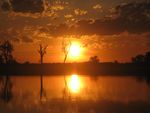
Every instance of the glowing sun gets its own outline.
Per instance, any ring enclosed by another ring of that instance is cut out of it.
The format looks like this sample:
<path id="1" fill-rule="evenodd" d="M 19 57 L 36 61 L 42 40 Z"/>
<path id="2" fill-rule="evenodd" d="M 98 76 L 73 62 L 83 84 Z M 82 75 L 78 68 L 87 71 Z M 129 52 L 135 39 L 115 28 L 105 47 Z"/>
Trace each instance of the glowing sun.
<path id="1" fill-rule="evenodd" d="M 69 82 L 69 88 L 71 92 L 76 93 L 78 92 L 81 86 L 80 81 L 78 76 L 79 75 L 73 74 L 70 79 Z"/>
<path id="2" fill-rule="evenodd" d="M 76 57 L 80 55 L 81 48 L 79 44 L 75 43 L 73 43 L 70 48 L 70 54 L 72 57 Z"/>

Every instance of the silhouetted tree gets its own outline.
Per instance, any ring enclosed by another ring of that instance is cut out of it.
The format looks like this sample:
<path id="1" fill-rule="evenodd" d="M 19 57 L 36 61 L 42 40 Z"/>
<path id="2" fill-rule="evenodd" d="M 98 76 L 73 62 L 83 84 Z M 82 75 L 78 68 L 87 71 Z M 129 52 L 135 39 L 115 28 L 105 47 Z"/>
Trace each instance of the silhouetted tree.
<path id="1" fill-rule="evenodd" d="M 132 63 L 139 64 L 150 64 L 150 52 L 148 52 L 144 55 L 137 55 L 137 56 L 132 58 Z M 145 80 L 149 85 L 150 83 L 150 77 L 148 76 L 143 76 L 139 78 L 138 76 L 138 80 L 139 79 Z"/>
<path id="2" fill-rule="evenodd" d="M 91 58 L 90 56 L 89 62 L 94 63 L 99 63 L 100 61 L 98 57 L 99 56 L 92 56 Z"/>
<path id="3" fill-rule="evenodd" d="M 62 50 L 65 56 L 64 59 L 64 64 L 66 62 L 68 55 L 68 54 L 70 50 L 71 44 L 70 40 L 69 42 L 65 42 L 63 39 L 62 46 Z"/>
<path id="4" fill-rule="evenodd" d="M 0 44 L 0 51 L 1 59 L 3 59 L 3 62 L 6 64 L 12 63 L 10 62 L 14 60 L 13 59 L 12 53 L 14 49 L 13 50 L 13 45 L 8 41 L 4 41 L 4 42 Z"/>
<path id="5" fill-rule="evenodd" d="M 38 51 L 40 55 L 40 63 L 43 64 L 43 58 L 46 53 L 46 50 L 48 46 L 44 46 L 44 48 L 41 44 L 39 46 L 39 50 Z"/>
<path id="6" fill-rule="evenodd" d="M 42 66 L 43 62 L 43 58 L 46 53 L 46 50 L 48 46 L 42 46 L 40 43 L 38 52 L 40 55 L 40 63 Z M 41 101 L 43 97 L 46 97 L 46 92 L 44 91 L 43 84 L 43 75 L 41 73 L 40 82 L 41 80 L 40 85 L 41 83 L 40 92 L 40 99 Z"/>
<path id="7" fill-rule="evenodd" d="M 147 52 L 145 55 L 145 63 L 150 64 L 150 52 Z"/>
<path id="8" fill-rule="evenodd" d="M 139 64 L 146 62 L 143 60 L 145 59 L 144 55 L 138 55 L 132 58 L 132 63 Z"/>
<path id="9" fill-rule="evenodd" d="M 15 62 L 16 62 L 13 58 L 13 57 L 12 53 L 14 49 L 13 50 L 13 45 L 8 41 L 4 41 L 4 42 L 0 44 L 0 57 L 1 63 L 7 64 L 11 64 Z M 2 79 L 1 85 L 1 89 L 0 96 L 5 102 L 9 102 L 11 100 L 12 96 L 12 83 L 10 78 L 8 75 L 6 76 Z"/>
<path id="10" fill-rule="evenodd" d="M 67 59 L 69 51 L 70 51 L 71 43 L 71 41 L 64 41 L 63 39 L 62 46 L 62 51 L 64 54 L 64 59 L 63 63 L 65 63 Z M 63 99 L 66 99 L 69 95 L 68 86 L 65 74 L 64 76 L 64 80 L 65 86 L 63 93 Z"/>

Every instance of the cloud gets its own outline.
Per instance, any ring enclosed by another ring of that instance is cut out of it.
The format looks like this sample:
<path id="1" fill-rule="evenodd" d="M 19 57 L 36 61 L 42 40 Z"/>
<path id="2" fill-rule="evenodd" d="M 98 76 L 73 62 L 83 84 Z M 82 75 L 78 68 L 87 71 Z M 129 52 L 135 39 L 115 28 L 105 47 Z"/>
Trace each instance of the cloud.
<path id="1" fill-rule="evenodd" d="M 67 14 L 63 16 L 67 19 L 72 18 L 73 18 L 73 15 L 69 14 Z"/>
<path id="2" fill-rule="evenodd" d="M 2 3 L 1 8 L 5 11 L 12 9 L 12 11 L 16 12 L 29 13 L 40 13 L 44 11 L 44 7 L 43 0 L 11 0 L 8 2 L 4 2 Z"/>
<path id="3" fill-rule="evenodd" d="M 114 12 L 111 14 L 112 16 L 106 18 L 93 20 L 88 20 L 82 19 L 84 20 L 78 20 L 74 25 L 70 26 L 66 24 L 62 24 L 57 26 L 52 27 L 48 26 L 50 27 L 44 26 L 48 28 L 45 29 L 50 29 L 49 32 L 50 33 L 55 36 L 67 35 L 95 35 L 116 35 L 120 34 L 124 32 L 127 32 L 131 34 L 141 34 L 146 32 L 150 32 L 150 20 L 149 16 L 150 8 L 150 2 L 145 2 L 141 3 L 132 3 L 121 5 L 115 7 L 115 12 Z M 84 13 L 84 10 L 76 9 L 75 11 L 76 15 L 83 15 L 87 13 L 86 10 Z"/>
<path id="4" fill-rule="evenodd" d="M 81 15 L 79 16 L 83 15 L 86 15 L 87 13 L 87 11 L 82 9 L 78 9 L 80 8 L 74 10 L 75 15 Z"/>
<path id="5" fill-rule="evenodd" d="M 62 1 L 50 1 L 52 2 L 48 4 L 50 4 L 49 8 L 51 9 L 49 10 L 55 11 L 59 11 L 63 10 L 68 6 L 68 2 Z"/>
<path id="6" fill-rule="evenodd" d="M 138 33 L 149 32 L 150 30 L 150 20 L 149 16 L 150 10 L 150 1 L 149 3 L 145 2 L 141 3 L 133 3 L 122 5 L 117 6 L 115 9 L 115 11 L 112 18 L 98 19 L 93 22 L 90 20 L 81 20 L 76 23 L 76 26 L 78 26 L 76 29 L 78 30 L 79 34 L 85 34 L 89 35 L 93 34 L 104 35 L 109 35 L 118 34 L 123 32 L 126 31 L 130 33 Z"/>
<path id="7" fill-rule="evenodd" d="M 17 31 L 13 30 L 9 30 L 5 31 L 0 30 L 0 41 L 7 40 L 11 40 L 15 42 L 19 42 L 18 34 Z"/>
<path id="8" fill-rule="evenodd" d="M 101 10 L 102 8 L 103 7 L 99 4 L 97 4 L 93 6 L 93 9 L 97 10 Z"/>
<path id="9" fill-rule="evenodd" d="M 55 11 L 62 10 L 64 9 L 64 6 L 60 5 L 55 5 L 50 8 Z"/>
<path id="10" fill-rule="evenodd" d="M 3 11 L 9 11 L 10 9 L 10 4 L 9 3 L 5 1 L 5 2 L 2 3 L 1 7 Z"/>
<path id="11" fill-rule="evenodd" d="M 0 6 L 1 6 L 0 10 L 2 10 L 4 12 L 8 12 L 7 14 L 12 16 L 16 16 L 29 17 L 36 18 L 49 17 L 54 19 L 58 18 L 58 17 L 63 15 L 59 14 L 60 12 L 62 13 L 66 8 L 67 6 L 68 8 L 68 2 L 62 1 L 58 1 L 54 0 L 56 1 L 44 0 L 10 0 L 6 1 L 2 1 L 2 3 L 0 0 Z"/>
<path id="12" fill-rule="evenodd" d="M 10 40 L 14 42 L 21 42 L 30 43 L 34 41 L 34 40 L 36 29 L 35 28 L 37 27 L 25 27 L 21 29 L 15 29 L 12 27 L 8 29 L 0 29 L 0 41 L 6 40 Z"/>
<path id="13" fill-rule="evenodd" d="M 11 38 L 14 39 L 18 39 L 18 38 L 24 41 L 31 41 L 30 39 L 33 37 L 38 37 L 38 35 L 47 34 L 47 36 L 54 37 L 59 37 L 65 35 L 100 35 L 98 36 L 105 35 L 118 35 L 124 32 L 126 32 L 130 34 L 142 34 L 146 32 L 150 32 L 150 15 L 149 17 L 150 11 L 150 2 L 145 2 L 141 3 L 133 3 L 121 5 L 116 6 L 114 11 L 109 18 L 100 18 L 95 20 L 91 20 L 82 18 L 81 20 L 75 18 L 73 14 L 69 13 L 66 13 L 66 14 L 62 16 L 67 20 L 75 20 L 75 25 L 74 23 L 70 24 L 58 22 L 57 23 L 49 17 L 35 18 L 28 17 L 16 16 L 13 18 L 9 18 L 8 14 L 6 19 L 6 16 L 5 18 L 3 17 L 7 14 L 3 14 L 0 19 L 0 25 L 1 23 L 0 29 L 1 33 L 4 32 L 9 34 L 13 34 L 13 32 L 7 32 L 7 29 L 10 28 L 18 31 L 20 32 L 16 32 L 22 34 L 23 35 L 20 35 L 16 38 Z M 74 13 L 76 12 L 76 16 L 78 16 L 82 15 L 86 16 L 87 10 L 77 9 Z M 32 27 L 28 30 L 24 31 L 25 26 L 30 26 Z M 27 38 L 26 40 L 19 38 L 22 37 Z M 16 33 L 15 35 L 9 36 L 8 37 L 16 36 Z M 18 1 L 16 0 L 12 0 L 11 3 L 12 6 L 12 1 Z M 5 35 L 3 34 L 2 33 L 1 37 Z M 27 34 L 32 36 L 28 37 Z M 25 9 L 24 12 L 27 12 Z M 33 33 L 37 33 L 36 35 Z"/>

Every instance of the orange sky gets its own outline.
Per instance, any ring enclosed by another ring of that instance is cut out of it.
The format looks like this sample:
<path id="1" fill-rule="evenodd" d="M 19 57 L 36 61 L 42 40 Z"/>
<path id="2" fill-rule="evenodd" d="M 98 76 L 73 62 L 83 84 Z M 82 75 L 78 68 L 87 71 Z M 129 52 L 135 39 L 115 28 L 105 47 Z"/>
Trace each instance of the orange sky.
<path id="1" fill-rule="evenodd" d="M 150 10 L 149 6 L 150 2 L 146 0 L 102 0 L 104 1 L 96 0 L 86 0 L 86 2 L 83 0 L 39 0 L 37 1 L 33 0 L 29 0 L 30 4 L 25 0 L 21 2 L 18 0 L 5 0 L 0 2 L 0 41 L 7 40 L 11 41 L 14 46 L 14 55 L 16 59 L 20 62 L 30 61 L 35 63 L 39 62 L 39 56 L 37 50 L 39 44 L 48 45 L 47 54 L 45 55 L 44 62 L 62 62 L 64 57 L 61 49 L 62 47 L 62 42 L 64 38 L 73 42 L 78 42 L 83 47 L 83 51 L 81 53 L 79 57 L 66 59 L 69 62 L 79 62 L 88 61 L 89 57 L 97 55 L 100 59 L 101 62 L 112 62 L 116 60 L 120 62 L 127 62 L 131 60 L 131 57 L 150 51 L 150 16 L 149 14 Z"/>
<path id="2" fill-rule="evenodd" d="M 137 40 L 137 44 L 138 46 L 130 44 L 127 45 L 129 46 L 124 46 L 118 47 L 121 45 L 112 45 L 115 43 L 110 44 L 110 48 L 107 43 L 105 46 L 105 42 L 102 42 L 101 45 L 96 42 L 91 43 L 91 41 L 87 40 L 87 42 L 80 39 L 71 39 L 73 43 L 74 42 L 78 42 L 82 49 L 79 55 L 80 56 L 73 57 L 70 55 L 68 55 L 67 62 L 81 62 L 88 61 L 90 57 L 95 55 L 99 56 L 101 62 L 112 62 L 116 60 L 120 61 L 121 62 L 127 62 L 131 60 L 131 56 L 132 57 L 138 54 L 144 54 L 145 52 L 150 50 L 146 45 L 141 45 L 140 39 L 139 42 Z M 15 47 L 14 55 L 17 60 L 21 62 L 29 61 L 35 63 L 39 62 L 39 55 L 37 51 L 39 47 L 39 43 L 27 43 L 22 44 L 23 43 L 19 44 L 15 44 L 14 43 Z M 58 42 L 57 40 L 59 39 L 55 39 L 57 42 L 54 44 L 48 46 L 47 52 L 44 58 L 44 62 L 46 63 L 59 62 L 63 62 L 64 57 L 64 53 L 62 51 L 62 37 Z M 44 44 L 46 45 L 45 42 Z M 21 51 L 20 49 L 21 47 Z M 47 43 L 48 45 L 48 42 Z"/>

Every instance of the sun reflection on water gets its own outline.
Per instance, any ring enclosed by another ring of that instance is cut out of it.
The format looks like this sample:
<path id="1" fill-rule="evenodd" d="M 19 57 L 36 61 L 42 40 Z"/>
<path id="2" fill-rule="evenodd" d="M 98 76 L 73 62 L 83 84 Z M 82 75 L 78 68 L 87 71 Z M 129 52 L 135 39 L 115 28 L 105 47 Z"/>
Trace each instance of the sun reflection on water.
<path id="1" fill-rule="evenodd" d="M 78 93 L 81 88 L 81 81 L 78 75 L 76 74 L 72 74 L 70 78 L 68 80 L 68 86 L 71 93 Z"/>

